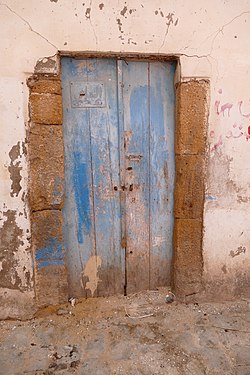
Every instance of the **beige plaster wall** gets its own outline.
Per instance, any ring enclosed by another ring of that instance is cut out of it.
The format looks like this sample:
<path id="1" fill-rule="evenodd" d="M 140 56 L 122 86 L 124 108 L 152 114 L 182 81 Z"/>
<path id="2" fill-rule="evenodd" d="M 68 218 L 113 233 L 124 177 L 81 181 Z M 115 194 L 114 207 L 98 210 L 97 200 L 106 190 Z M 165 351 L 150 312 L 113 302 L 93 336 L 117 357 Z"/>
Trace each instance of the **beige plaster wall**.
<path id="1" fill-rule="evenodd" d="M 248 127 L 250 123 L 250 45 L 249 41 L 250 23 L 250 0 L 210 0 L 172 0 L 130 0 L 124 1 L 106 0 L 7 0 L 0 3 L 0 31 L 1 45 L 0 74 L 0 124 L 1 130 L 0 147 L 0 282 L 3 287 L 0 292 L 7 307 L 0 313 L 4 316 L 22 314 L 32 303 L 34 295 L 31 252 L 29 243 L 30 227 L 27 205 L 27 171 L 25 129 L 28 119 L 28 91 L 26 80 L 33 72 L 38 60 L 55 54 L 59 51 L 102 51 L 174 54 L 180 56 L 181 80 L 188 80 L 194 77 L 210 78 L 211 90 L 208 133 L 206 197 L 204 216 L 204 234 L 203 243 L 204 265 L 204 279 L 212 292 L 217 288 L 218 295 L 223 292 L 229 297 L 246 290 L 250 258 L 250 180 L 249 153 L 250 143 Z M 51 65 L 50 71 L 56 71 L 56 66 L 44 59 L 38 66 L 41 72 Z M 6 265 L 5 256 L 10 260 Z"/>

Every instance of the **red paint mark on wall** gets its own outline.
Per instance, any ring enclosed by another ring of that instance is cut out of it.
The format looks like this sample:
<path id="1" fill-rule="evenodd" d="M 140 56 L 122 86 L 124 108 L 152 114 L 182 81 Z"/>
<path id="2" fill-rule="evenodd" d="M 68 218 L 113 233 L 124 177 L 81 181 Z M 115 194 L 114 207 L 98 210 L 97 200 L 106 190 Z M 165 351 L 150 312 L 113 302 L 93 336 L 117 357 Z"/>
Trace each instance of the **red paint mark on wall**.
<path id="1" fill-rule="evenodd" d="M 237 104 L 239 104 L 239 111 L 242 116 L 246 118 L 250 118 L 250 113 L 246 114 L 243 113 L 242 108 L 243 101 L 241 101 Z"/>
<path id="2" fill-rule="evenodd" d="M 219 107 L 220 101 L 215 101 L 216 114 L 217 112 L 218 116 L 220 114 Z"/>
<path id="3" fill-rule="evenodd" d="M 245 134 L 242 132 L 241 132 L 237 134 L 233 134 L 233 132 L 231 131 L 229 131 L 226 136 L 226 138 L 236 138 L 234 139 L 239 138 L 243 135 Z"/>
<path id="4" fill-rule="evenodd" d="M 224 117 L 225 116 L 225 112 L 227 109 L 228 113 L 228 117 L 230 117 L 230 111 L 233 106 L 233 104 L 229 103 L 225 103 L 225 104 L 221 106 L 220 114 L 222 111 Z"/>
<path id="5" fill-rule="evenodd" d="M 215 137 L 215 133 L 214 130 L 211 130 L 209 134 L 210 137 L 213 138 Z"/>
<path id="6" fill-rule="evenodd" d="M 248 141 L 250 138 L 250 124 L 245 122 L 250 120 L 250 111 L 246 109 L 246 104 L 250 103 L 250 100 L 244 100 L 246 101 L 241 100 L 236 102 L 237 103 L 223 102 L 221 104 L 221 100 L 216 100 L 214 103 L 215 112 L 218 116 L 223 113 L 223 116 L 227 122 L 226 124 L 221 117 L 221 120 L 224 125 L 229 125 L 230 130 L 228 130 L 226 134 L 222 134 L 217 142 L 211 147 L 211 151 L 214 151 L 218 149 L 226 139 L 237 139 L 242 137 Z M 210 138 L 214 138 L 215 134 L 214 129 L 209 134 Z M 217 90 L 218 94 L 222 94 L 222 90 L 221 88 Z M 244 105 L 245 109 L 242 109 Z"/>
<path id="7" fill-rule="evenodd" d="M 248 133 L 246 135 L 246 140 L 248 141 L 250 138 L 250 124 L 248 127 Z"/>
<path id="8" fill-rule="evenodd" d="M 233 106 L 233 104 L 231 103 L 226 103 L 222 105 L 221 106 L 219 110 L 220 102 L 221 101 L 215 101 L 215 104 L 216 112 L 219 116 L 222 112 L 224 118 L 225 114 L 225 111 L 227 111 L 228 118 L 229 116 L 230 118 L 230 111 Z"/>
<path id="9" fill-rule="evenodd" d="M 223 144 L 222 137 L 223 136 L 220 136 L 218 141 L 212 146 L 211 151 L 211 152 L 215 151 Z"/>
<path id="10" fill-rule="evenodd" d="M 244 135 L 244 132 L 241 131 L 243 127 L 242 124 L 238 125 L 237 123 L 234 123 L 233 126 L 234 129 L 236 129 L 236 131 L 231 131 L 233 130 L 228 131 L 227 136 L 226 134 L 226 138 L 239 138 Z M 238 130 L 240 131 L 237 131 Z"/>

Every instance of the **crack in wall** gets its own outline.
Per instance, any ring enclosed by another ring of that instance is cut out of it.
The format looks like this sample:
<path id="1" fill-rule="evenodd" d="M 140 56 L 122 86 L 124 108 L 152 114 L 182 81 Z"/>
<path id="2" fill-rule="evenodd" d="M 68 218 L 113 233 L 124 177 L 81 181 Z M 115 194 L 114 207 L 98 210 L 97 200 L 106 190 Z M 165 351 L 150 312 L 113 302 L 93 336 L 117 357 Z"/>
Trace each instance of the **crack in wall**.
<path id="1" fill-rule="evenodd" d="M 89 9 L 88 14 L 88 15 L 87 17 L 85 12 L 85 15 L 88 20 L 89 20 L 91 27 L 93 31 L 94 36 L 95 38 L 96 46 L 97 48 L 98 42 L 97 35 L 95 31 L 95 29 L 92 22 L 91 16 L 92 4 L 92 0 L 90 0 L 89 6 L 90 7 L 86 9 Z"/>
<path id="2" fill-rule="evenodd" d="M 208 36 L 201 42 L 197 48 L 191 48 L 193 49 L 197 49 L 197 50 L 207 41 L 212 37 L 214 36 L 210 48 L 210 52 L 205 56 L 210 56 L 213 51 L 213 47 L 216 39 L 219 34 L 222 33 L 224 29 L 237 19 L 244 15 L 245 14 L 250 14 L 250 11 L 245 11 L 236 16 L 228 22 L 224 24 L 217 30 Z M 185 50 L 190 48 L 190 44 L 189 44 L 182 49 L 183 50 Z M 184 54 L 180 52 L 183 56 Z M 194 56 L 196 56 L 195 54 Z M 203 57 L 205 57 L 204 55 Z"/>
<path id="3" fill-rule="evenodd" d="M 59 49 L 51 42 L 45 37 L 41 34 L 35 30 L 33 28 L 27 20 L 26 20 L 20 15 L 6 4 L 4 3 L 0 3 L 0 5 L 6 7 L 10 12 L 14 14 L 20 19 L 28 26 L 29 30 L 37 35 L 44 40 L 54 48 L 57 50 Z"/>
<path id="4" fill-rule="evenodd" d="M 196 55 L 198 54 L 190 55 L 182 53 L 178 56 L 184 56 L 190 58 L 194 58 L 201 59 L 205 58 L 209 64 L 212 71 L 212 64 L 210 60 L 208 59 L 214 59 L 216 62 L 218 66 L 218 63 L 213 57 L 208 54 L 209 55 Z"/>
<path id="5" fill-rule="evenodd" d="M 161 45 L 159 49 L 158 48 L 158 52 L 162 49 L 165 43 L 169 30 L 171 24 L 175 24 L 174 23 L 173 19 L 174 13 L 169 13 L 167 17 L 168 18 L 168 22 L 166 23 L 167 27 L 166 28 L 165 33 L 162 44 Z"/>
<path id="6" fill-rule="evenodd" d="M 216 66 L 215 68 L 217 73 L 215 81 L 215 85 L 216 87 L 218 81 L 219 75 L 218 60 L 212 56 L 213 50 L 214 50 L 214 46 L 216 39 L 221 32 L 223 34 L 224 29 L 231 24 L 237 19 L 241 17 L 246 14 L 250 14 L 250 11 L 246 11 L 239 14 L 226 23 L 224 24 L 217 30 L 204 39 L 196 49 L 197 50 L 207 41 L 211 38 L 213 37 L 210 48 L 209 53 L 205 55 L 201 55 L 195 54 L 191 55 L 180 52 L 180 56 L 184 56 L 192 58 L 193 57 L 200 59 L 201 58 L 206 58 L 212 69 L 212 65 L 209 59 L 211 59 L 215 61 Z M 183 48 L 183 50 L 190 48 L 190 44 Z"/>
<path id="7" fill-rule="evenodd" d="M 215 82 L 215 86 L 217 85 L 219 74 L 218 64 L 218 60 L 214 58 L 214 57 L 210 55 L 210 53 L 206 55 L 199 55 L 195 54 L 191 55 L 183 53 L 179 53 L 181 54 L 177 54 L 177 56 L 184 56 L 190 58 L 194 58 L 201 59 L 205 58 L 209 64 L 212 72 L 212 64 L 210 60 L 211 59 L 215 61 L 216 70 L 217 74 Z"/>
<path id="8" fill-rule="evenodd" d="M 245 11 L 247 12 L 243 12 L 236 16 L 230 21 L 225 24 L 221 27 L 215 32 L 206 38 L 202 44 L 207 40 L 213 36 L 215 33 L 215 35 L 212 41 L 209 54 L 210 56 L 212 53 L 214 48 L 214 44 L 216 39 L 221 32 L 223 35 L 223 30 L 228 26 L 234 22 L 235 20 L 239 18 L 245 14 L 250 14 L 250 11 Z"/>

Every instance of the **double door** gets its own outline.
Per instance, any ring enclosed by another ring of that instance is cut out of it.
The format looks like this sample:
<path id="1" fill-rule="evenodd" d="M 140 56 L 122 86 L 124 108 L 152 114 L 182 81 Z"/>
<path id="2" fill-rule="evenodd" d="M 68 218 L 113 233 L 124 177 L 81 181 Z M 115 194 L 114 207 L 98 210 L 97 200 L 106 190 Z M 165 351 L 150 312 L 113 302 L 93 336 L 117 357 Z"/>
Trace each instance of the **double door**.
<path id="1" fill-rule="evenodd" d="M 169 284 L 172 252 L 174 168 L 174 81 L 175 63 L 110 59 L 82 59 L 62 58 L 63 124 L 65 155 L 65 186 L 66 192 L 64 212 L 64 235 L 67 252 L 70 292 L 76 296 L 96 296 L 135 292 L 144 289 L 150 289 Z"/>

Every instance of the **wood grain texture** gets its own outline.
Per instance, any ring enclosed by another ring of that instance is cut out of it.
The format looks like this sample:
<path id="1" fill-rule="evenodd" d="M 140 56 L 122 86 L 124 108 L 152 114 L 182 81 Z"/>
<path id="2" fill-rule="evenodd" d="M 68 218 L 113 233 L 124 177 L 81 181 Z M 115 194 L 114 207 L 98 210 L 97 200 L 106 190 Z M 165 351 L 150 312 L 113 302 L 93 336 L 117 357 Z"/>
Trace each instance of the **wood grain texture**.
<path id="1" fill-rule="evenodd" d="M 62 63 L 63 77 L 64 120 L 66 197 L 64 213 L 65 219 L 65 235 L 68 254 L 70 289 L 77 295 L 105 295 L 119 293 L 123 293 L 124 283 L 124 261 L 121 254 L 120 206 L 119 193 L 114 190 L 114 186 L 119 186 L 118 126 L 117 103 L 117 86 L 116 61 L 95 59 L 83 61 L 79 60 L 63 59 Z M 79 99 L 79 107 L 72 107 L 72 86 L 77 85 L 76 91 L 79 87 L 86 88 L 86 82 L 90 83 L 86 93 L 87 99 Z M 103 84 L 105 92 L 105 103 L 98 103 L 99 88 L 96 84 Z M 96 289 L 87 289 L 91 282 L 96 284 Z M 88 99 L 90 103 L 86 105 Z"/>
<path id="2" fill-rule="evenodd" d="M 64 126 L 66 197 L 64 212 L 65 224 L 65 238 L 68 258 L 70 290 L 77 295 L 106 295 L 123 293 L 124 287 L 128 293 L 164 285 L 169 282 L 172 251 L 174 170 L 174 97 L 173 78 L 176 64 L 170 62 L 126 61 L 111 59 L 94 59 L 78 60 L 62 58 L 62 81 L 64 108 Z"/>
<path id="3" fill-rule="evenodd" d="M 126 135 L 125 154 L 125 158 L 126 176 L 125 180 L 126 194 L 126 240 L 127 244 L 126 251 L 127 291 L 129 293 L 145 289 L 149 289 L 149 268 L 150 246 L 149 238 L 150 234 L 149 229 L 149 91 L 148 72 L 149 66 L 148 62 L 142 62 L 140 63 L 131 61 L 127 64 L 123 64 L 123 82 L 124 130 Z"/>

